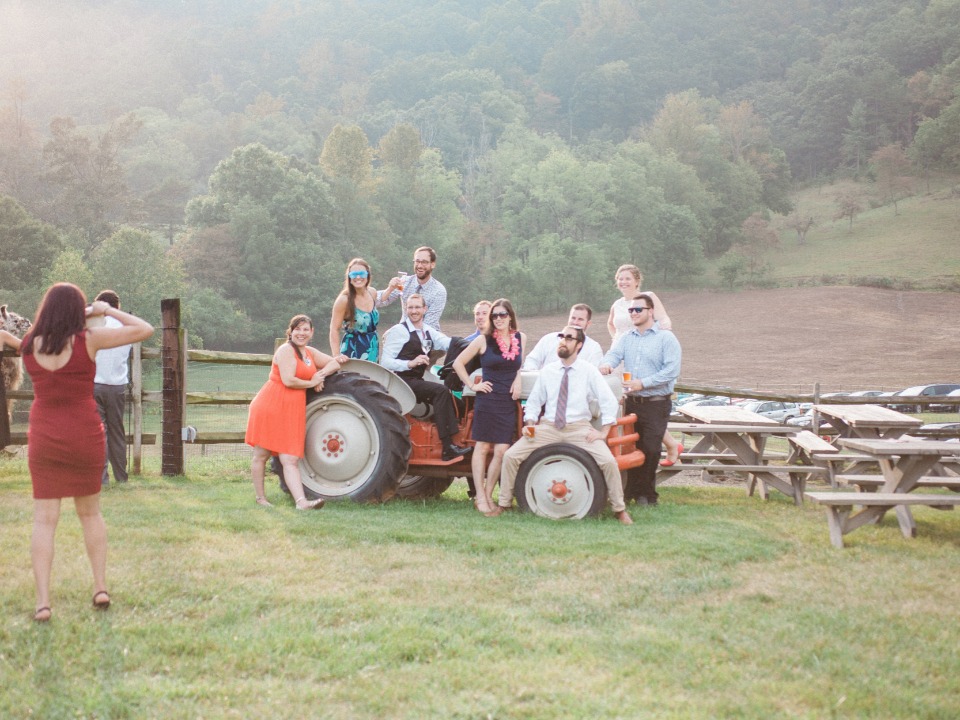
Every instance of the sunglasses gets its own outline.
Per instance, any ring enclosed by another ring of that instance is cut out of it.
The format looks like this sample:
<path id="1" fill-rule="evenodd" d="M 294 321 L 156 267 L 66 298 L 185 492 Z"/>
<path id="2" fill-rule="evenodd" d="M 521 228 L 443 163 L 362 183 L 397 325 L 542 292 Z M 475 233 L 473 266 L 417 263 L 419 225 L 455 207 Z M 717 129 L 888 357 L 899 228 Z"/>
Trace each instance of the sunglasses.
<path id="1" fill-rule="evenodd" d="M 505 311 L 494 312 L 490 313 L 490 317 L 493 319 L 500 319 L 509 317 L 509 313 Z"/>
<path id="2" fill-rule="evenodd" d="M 640 306 L 638 307 L 631 307 L 627 308 L 628 312 L 631 313 L 638 314 L 642 312 L 647 310 L 651 310 L 652 308 L 645 306 Z"/>
<path id="3" fill-rule="evenodd" d="M 350 279 L 363 278 L 368 277 L 369 273 L 365 270 L 359 270 L 357 271 L 352 271 L 347 274 Z"/>
<path id="4" fill-rule="evenodd" d="M 558 339 L 565 341 L 578 341 L 578 337 L 569 334 L 559 333 L 557 335 Z"/>

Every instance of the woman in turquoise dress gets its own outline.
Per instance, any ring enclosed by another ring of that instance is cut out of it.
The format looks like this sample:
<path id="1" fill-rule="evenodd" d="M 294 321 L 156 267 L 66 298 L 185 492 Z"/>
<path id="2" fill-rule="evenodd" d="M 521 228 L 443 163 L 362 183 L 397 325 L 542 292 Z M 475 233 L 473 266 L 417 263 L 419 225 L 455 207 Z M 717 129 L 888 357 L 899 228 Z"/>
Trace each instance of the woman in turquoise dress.
<path id="1" fill-rule="evenodd" d="M 356 258 L 348 262 L 344 287 L 334 303 L 329 330 L 329 339 L 332 355 L 342 363 L 351 358 L 379 362 L 379 341 L 377 333 L 377 326 L 379 319 L 377 293 L 370 285 L 371 273 L 369 264 L 361 258 Z"/>

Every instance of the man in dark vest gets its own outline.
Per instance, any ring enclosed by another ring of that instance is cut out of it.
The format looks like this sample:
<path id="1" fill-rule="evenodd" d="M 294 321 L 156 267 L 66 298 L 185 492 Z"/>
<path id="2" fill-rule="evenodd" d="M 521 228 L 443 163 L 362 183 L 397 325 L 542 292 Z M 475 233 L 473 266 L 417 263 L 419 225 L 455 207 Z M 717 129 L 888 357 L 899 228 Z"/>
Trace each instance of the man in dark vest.
<path id="1" fill-rule="evenodd" d="M 412 389 L 418 401 L 431 404 L 434 412 L 434 419 L 442 444 L 442 460 L 454 460 L 469 453 L 471 449 L 454 444 L 452 438 L 460 430 L 452 396 L 444 384 L 425 379 L 424 374 L 430 367 L 429 353 L 433 350 L 447 351 L 451 339 L 435 328 L 424 325 L 425 304 L 422 296 L 414 294 L 408 297 L 406 303 L 406 319 L 388 330 L 383 337 L 381 365 L 400 376 Z"/>

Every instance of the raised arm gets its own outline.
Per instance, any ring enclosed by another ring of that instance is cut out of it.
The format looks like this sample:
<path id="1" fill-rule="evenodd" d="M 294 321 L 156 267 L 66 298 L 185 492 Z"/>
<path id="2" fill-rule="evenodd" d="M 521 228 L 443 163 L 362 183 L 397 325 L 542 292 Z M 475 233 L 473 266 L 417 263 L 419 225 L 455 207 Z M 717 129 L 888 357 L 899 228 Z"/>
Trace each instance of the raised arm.
<path id="1" fill-rule="evenodd" d="M 106 316 L 111 317 L 121 322 L 122 327 L 99 327 L 87 329 L 86 342 L 89 357 L 94 360 L 97 351 L 112 348 L 143 341 L 150 337 L 154 331 L 153 326 L 144 320 L 121 310 L 114 308 L 104 301 L 95 301 L 87 310 L 87 317 Z"/>
<path id="2" fill-rule="evenodd" d="M 20 351 L 21 339 L 18 338 L 11 333 L 5 330 L 0 330 L 0 350 L 3 347 L 10 347 L 17 351 Z"/>
<path id="3" fill-rule="evenodd" d="M 660 323 L 661 329 L 670 330 L 672 329 L 672 323 L 670 318 L 667 314 L 664 306 L 656 294 L 652 292 L 646 292 L 653 303 L 654 311 L 654 319 Z"/>

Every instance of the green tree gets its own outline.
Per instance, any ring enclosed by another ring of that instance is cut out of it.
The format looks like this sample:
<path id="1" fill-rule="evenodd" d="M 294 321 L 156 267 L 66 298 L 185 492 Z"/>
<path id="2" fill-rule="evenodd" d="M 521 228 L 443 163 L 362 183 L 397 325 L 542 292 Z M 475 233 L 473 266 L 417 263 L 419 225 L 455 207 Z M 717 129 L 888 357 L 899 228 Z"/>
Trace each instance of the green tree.
<path id="1" fill-rule="evenodd" d="M 14 199 L 0 196 L 0 285 L 4 291 L 19 293 L 42 284 L 45 271 L 59 253 L 63 243 L 56 229 L 34 218 Z"/>
<path id="2" fill-rule="evenodd" d="M 870 164 L 876 176 L 876 184 L 884 201 L 893 203 L 895 215 L 898 214 L 898 200 L 908 196 L 912 189 L 912 181 L 908 174 L 910 170 L 910 159 L 899 144 L 890 144 L 877 149 L 870 158 Z"/>

